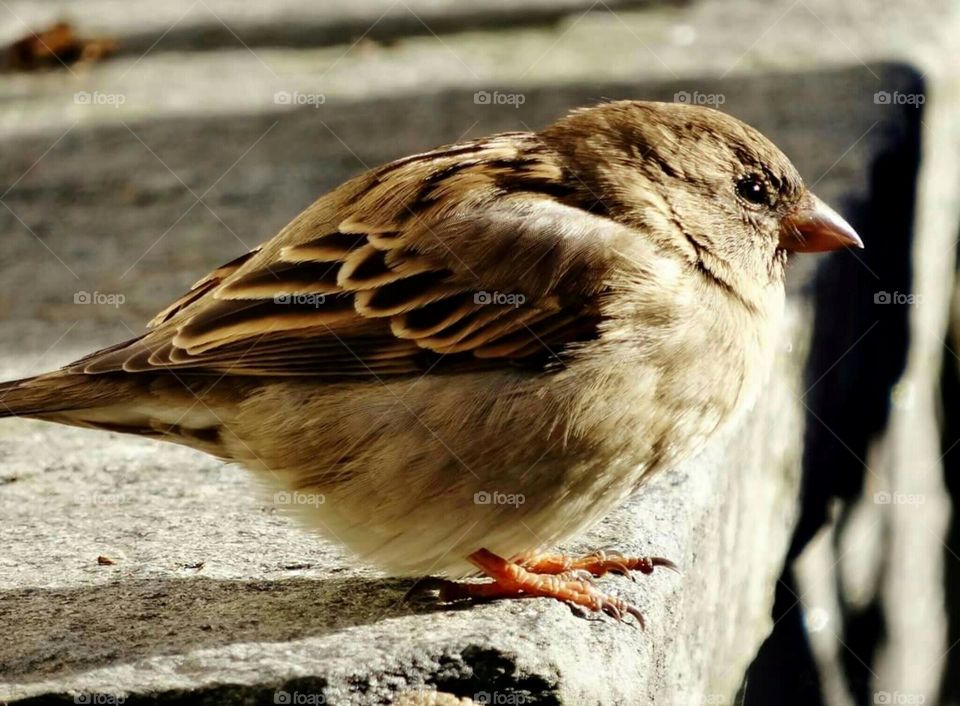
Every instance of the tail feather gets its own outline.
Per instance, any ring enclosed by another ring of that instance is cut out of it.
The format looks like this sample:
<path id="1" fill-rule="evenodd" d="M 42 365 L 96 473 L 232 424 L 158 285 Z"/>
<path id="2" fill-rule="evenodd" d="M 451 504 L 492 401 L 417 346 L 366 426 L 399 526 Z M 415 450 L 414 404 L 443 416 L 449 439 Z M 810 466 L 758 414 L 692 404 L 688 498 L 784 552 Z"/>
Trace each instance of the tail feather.
<path id="1" fill-rule="evenodd" d="M 180 382 L 176 378 L 130 375 L 124 373 L 91 375 L 66 371 L 59 371 L 28 378 L 0 383 L 0 417 L 26 417 L 73 426 L 140 435 L 191 446 L 216 456 L 225 456 L 220 437 L 222 419 L 210 405 L 219 406 L 217 396 L 204 395 L 212 387 L 208 381 L 195 380 Z"/>
<path id="2" fill-rule="evenodd" d="M 45 415 L 113 404 L 123 399 L 130 392 L 128 384 L 124 384 L 117 380 L 59 371 L 0 383 L 0 417 L 41 417 Z"/>

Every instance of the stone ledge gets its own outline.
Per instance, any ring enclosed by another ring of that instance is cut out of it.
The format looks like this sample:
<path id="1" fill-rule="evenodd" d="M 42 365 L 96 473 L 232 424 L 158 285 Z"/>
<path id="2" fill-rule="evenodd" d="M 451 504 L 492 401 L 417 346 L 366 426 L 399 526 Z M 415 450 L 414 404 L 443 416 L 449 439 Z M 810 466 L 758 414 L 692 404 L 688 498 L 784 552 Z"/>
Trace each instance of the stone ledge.
<path id="1" fill-rule="evenodd" d="M 301 0 L 255 6 L 238 0 L 170 0 L 159 5 L 147 2 L 124 2 L 120 12 L 116 0 L 85 0 L 81 3 L 64 0 L 10 0 L 5 7 L 16 21 L 6 24 L 0 32 L 0 43 L 16 40 L 30 29 L 37 30 L 63 20 L 71 22 L 82 36 L 104 36 L 117 40 L 119 54 L 138 57 L 154 49 L 161 51 L 193 51 L 251 46 L 306 47 L 349 44 L 362 38 L 372 41 L 395 41 L 401 37 L 428 36 L 456 31 L 499 30 L 532 25 L 548 25 L 590 10 L 597 4 L 586 0 L 526 0 L 517 3 L 500 0 L 457 0 L 439 3 L 434 0 L 330 0 L 320 3 Z M 654 0 L 604 0 L 610 10 L 623 11 L 652 5 Z"/>

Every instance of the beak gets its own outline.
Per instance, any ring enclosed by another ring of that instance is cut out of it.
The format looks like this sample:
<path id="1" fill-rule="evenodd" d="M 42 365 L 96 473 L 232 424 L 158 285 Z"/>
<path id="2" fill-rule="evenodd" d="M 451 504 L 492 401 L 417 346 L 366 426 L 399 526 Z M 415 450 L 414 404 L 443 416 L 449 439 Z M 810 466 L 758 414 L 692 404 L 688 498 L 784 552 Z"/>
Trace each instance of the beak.
<path id="1" fill-rule="evenodd" d="M 864 248 L 863 242 L 853 228 L 836 212 L 813 194 L 808 192 L 796 207 L 781 220 L 780 247 L 790 252 L 818 252 L 835 250 L 846 247 Z"/>

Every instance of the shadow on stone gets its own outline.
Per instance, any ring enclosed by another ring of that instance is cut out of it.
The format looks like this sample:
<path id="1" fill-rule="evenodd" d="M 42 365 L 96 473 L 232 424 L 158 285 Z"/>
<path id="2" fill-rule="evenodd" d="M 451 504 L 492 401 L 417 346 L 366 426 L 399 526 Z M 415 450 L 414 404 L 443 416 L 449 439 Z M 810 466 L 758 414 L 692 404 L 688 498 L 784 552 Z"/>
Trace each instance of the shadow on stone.
<path id="1" fill-rule="evenodd" d="M 435 604 L 416 604 L 402 600 L 411 582 L 397 579 L 290 579 L 279 581 L 221 581 L 201 577 L 185 579 L 135 580 L 65 590 L 30 589 L 0 592 L 0 604 L 7 628 L 0 650 L 0 671 L 8 681 L 20 681 L 29 674 L 28 681 L 76 673 L 108 663 L 126 663 L 155 656 L 178 654 L 237 643 L 299 640 L 406 615 L 444 610 Z M 192 617 L 185 622 L 184 612 Z"/>
<path id="2" fill-rule="evenodd" d="M 871 160 L 869 192 L 865 199 L 848 201 L 842 209 L 867 244 L 863 253 L 846 253 L 825 258 L 814 281 L 815 319 L 807 372 L 806 415 L 801 515 L 780 584 L 773 615 L 776 626 L 748 673 L 745 704 L 794 704 L 806 706 L 823 703 L 819 679 L 805 631 L 800 594 L 790 564 L 828 520 L 829 505 L 836 499 L 843 501 L 835 535 L 842 538 L 852 504 L 863 492 L 868 445 L 886 429 L 891 390 L 904 369 L 909 345 L 908 307 L 891 299 L 911 293 L 914 208 L 920 159 L 921 109 L 903 105 L 870 130 L 881 139 Z M 885 631 L 878 603 L 855 608 L 848 604 L 838 584 L 842 620 L 843 668 L 848 688 L 858 704 L 872 703 L 872 668 Z M 888 67 L 882 90 L 923 94 L 925 86 L 921 76 L 909 67 Z"/>

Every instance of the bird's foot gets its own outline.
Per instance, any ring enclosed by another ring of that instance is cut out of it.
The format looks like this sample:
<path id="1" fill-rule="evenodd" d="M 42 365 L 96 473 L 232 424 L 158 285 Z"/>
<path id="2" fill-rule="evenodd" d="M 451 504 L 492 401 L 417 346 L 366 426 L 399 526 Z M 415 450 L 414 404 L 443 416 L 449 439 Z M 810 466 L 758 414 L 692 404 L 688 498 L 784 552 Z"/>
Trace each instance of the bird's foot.
<path id="1" fill-rule="evenodd" d="M 573 556 L 557 553 L 544 553 L 521 558 L 518 563 L 530 572 L 538 574 L 560 574 L 568 572 L 583 572 L 594 577 L 600 577 L 608 573 L 614 573 L 633 578 L 630 572 L 637 571 L 646 575 L 651 574 L 656 567 L 662 567 L 678 572 L 676 564 L 669 559 L 650 556 L 627 556 L 615 551 L 600 550 L 583 556 Z"/>
<path id="2" fill-rule="evenodd" d="M 504 598 L 549 597 L 585 608 L 595 612 L 602 612 L 619 620 L 632 615 L 640 626 L 644 626 L 643 616 L 637 608 L 621 599 L 601 592 L 594 584 L 587 568 L 575 565 L 574 559 L 569 567 L 555 560 L 543 566 L 548 570 L 540 571 L 539 565 L 506 560 L 482 548 L 468 557 L 492 582 L 476 583 L 445 581 L 432 582 L 432 587 L 438 589 L 440 600 L 447 602 L 468 599 L 490 600 Z M 596 575 L 600 575 L 615 569 L 608 567 Z M 603 566 L 589 564 L 599 571 Z"/>

